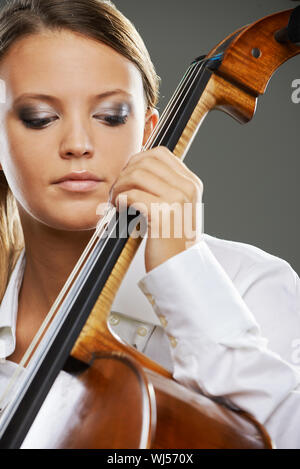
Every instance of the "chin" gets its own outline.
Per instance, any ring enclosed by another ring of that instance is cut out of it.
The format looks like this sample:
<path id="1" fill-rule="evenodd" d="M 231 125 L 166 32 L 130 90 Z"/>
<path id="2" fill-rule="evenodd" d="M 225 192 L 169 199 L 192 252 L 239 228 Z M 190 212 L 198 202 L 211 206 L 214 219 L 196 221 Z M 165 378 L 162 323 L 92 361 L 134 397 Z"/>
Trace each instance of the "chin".
<path id="1" fill-rule="evenodd" d="M 88 231 L 95 230 L 96 226 L 99 221 L 99 216 L 95 214 L 94 210 L 92 214 L 85 211 L 86 212 L 81 213 L 80 211 L 64 213 L 63 211 L 60 211 L 59 215 L 57 214 L 53 215 L 53 214 L 47 216 L 37 217 L 38 221 L 52 229 L 60 231 Z"/>
<path id="2" fill-rule="evenodd" d="M 97 218 L 93 217 L 93 219 L 81 218 L 76 217 L 76 219 L 66 219 L 59 221 L 57 221 L 53 227 L 54 227 L 59 230 L 66 231 L 90 231 L 95 229 L 99 220 L 99 218 Z"/>

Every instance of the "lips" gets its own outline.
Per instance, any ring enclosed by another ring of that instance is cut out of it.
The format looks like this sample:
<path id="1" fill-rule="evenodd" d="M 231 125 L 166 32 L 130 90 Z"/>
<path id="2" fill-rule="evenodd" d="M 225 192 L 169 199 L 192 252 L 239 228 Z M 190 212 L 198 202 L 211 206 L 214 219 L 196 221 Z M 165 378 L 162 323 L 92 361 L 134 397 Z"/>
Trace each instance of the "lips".
<path id="1" fill-rule="evenodd" d="M 85 192 L 93 190 L 97 188 L 102 181 L 99 177 L 94 174 L 84 170 L 85 171 L 74 171 L 70 173 L 55 181 L 53 184 L 58 186 L 60 188 L 73 192 Z"/>
<path id="2" fill-rule="evenodd" d="M 86 180 L 100 182 L 98 181 L 102 180 L 95 175 L 94 174 L 87 171 L 74 171 L 70 173 L 54 182 L 54 184 L 58 184 L 67 181 L 71 180 L 72 181 L 88 181 Z"/>

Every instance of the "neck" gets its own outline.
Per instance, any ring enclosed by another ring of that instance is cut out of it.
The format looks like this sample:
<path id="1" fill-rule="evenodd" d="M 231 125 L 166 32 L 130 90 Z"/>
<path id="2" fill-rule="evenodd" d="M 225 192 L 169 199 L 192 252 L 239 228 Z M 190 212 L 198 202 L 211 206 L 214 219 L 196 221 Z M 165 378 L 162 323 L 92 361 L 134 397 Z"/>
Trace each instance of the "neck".
<path id="1" fill-rule="evenodd" d="M 30 306 L 31 311 L 39 311 L 39 315 L 44 316 L 49 310 L 63 287 L 94 232 L 94 230 L 80 231 L 59 231 L 46 226 L 30 218 L 20 210 L 20 215 L 24 236 L 26 255 L 26 263 L 22 287 L 20 293 L 20 304 L 27 305 L 26 309 Z"/>

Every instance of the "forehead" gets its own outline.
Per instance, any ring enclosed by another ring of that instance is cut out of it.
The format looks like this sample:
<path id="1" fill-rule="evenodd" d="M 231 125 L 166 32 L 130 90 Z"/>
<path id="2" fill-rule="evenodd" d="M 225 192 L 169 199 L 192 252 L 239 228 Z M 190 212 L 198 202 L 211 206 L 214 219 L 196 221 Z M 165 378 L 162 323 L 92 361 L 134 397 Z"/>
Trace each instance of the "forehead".
<path id="1" fill-rule="evenodd" d="M 74 98 L 74 92 L 76 96 L 109 91 L 113 89 L 123 89 L 129 93 L 136 95 L 143 92 L 142 77 L 137 67 L 130 61 L 110 47 L 80 34 L 67 31 L 52 32 L 48 31 L 36 35 L 32 35 L 21 39 L 12 46 L 0 64 L 0 78 L 5 81 L 7 94 L 14 96 L 20 93 L 29 92 L 36 92 L 67 96 Z"/>

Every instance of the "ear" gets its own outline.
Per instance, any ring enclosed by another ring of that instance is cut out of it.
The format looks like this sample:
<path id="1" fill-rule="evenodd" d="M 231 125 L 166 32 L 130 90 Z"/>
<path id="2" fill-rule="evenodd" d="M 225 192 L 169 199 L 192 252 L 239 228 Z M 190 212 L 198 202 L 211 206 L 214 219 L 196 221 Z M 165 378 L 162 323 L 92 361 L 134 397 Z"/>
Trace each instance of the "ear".
<path id="1" fill-rule="evenodd" d="M 159 120 L 159 114 L 157 110 L 155 109 L 148 109 L 146 113 L 145 122 L 144 134 L 143 141 L 143 145 L 145 145 L 151 134 L 157 124 Z"/>

